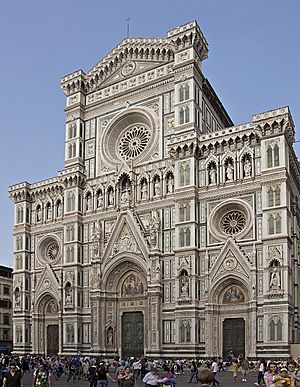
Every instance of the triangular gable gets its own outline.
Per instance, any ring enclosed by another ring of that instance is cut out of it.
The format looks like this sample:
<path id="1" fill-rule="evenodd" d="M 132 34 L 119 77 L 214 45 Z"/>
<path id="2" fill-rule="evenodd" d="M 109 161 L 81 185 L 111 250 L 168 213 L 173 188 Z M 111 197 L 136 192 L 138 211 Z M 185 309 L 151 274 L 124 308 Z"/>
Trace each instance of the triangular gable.
<path id="1" fill-rule="evenodd" d="M 246 281 L 250 279 L 251 264 L 249 259 L 243 254 L 233 238 L 229 238 L 225 243 L 220 252 L 218 256 L 215 260 L 212 268 L 210 271 L 210 276 L 211 282 L 215 282 L 218 279 L 223 276 L 228 276 L 233 274 L 236 276 L 244 278 Z"/>
<path id="2" fill-rule="evenodd" d="M 39 298 L 43 293 L 52 293 L 56 298 L 58 301 L 60 298 L 60 294 L 58 288 L 60 284 L 53 270 L 49 264 L 46 264 L 43 271 L 41 276 L 36 286 L 36 294 Z"/>
<path id="3" fill-rule="evenodd" d="M 131 212 L 130 211 L 120 214 L 119 218 L 118 218 L 110 235 L 111 235 L 105 248 L 103 254 L 103 258 L 104 266 L 112 257 L 124 252 L 129 252 L 137 254 L 141 256 L 145 261 L 147 258 L 149 253 L 147 245 L 145 240 L 141 233 L 140 229 L 138 225 Z"/>
<path id="4" fill-rule="evenodd" d="M 98 87 L 109 83 L 113 83 L 132 75 L 134 73 L 144 72 L 149 67 L 155 67 L 161 64 L 170 62 L 173 58 L 173 50 L 170 44 L 166 39 L 156 38 L 126 38 L 94 66 L 87 74 L 87 79 L 92 83 L 96 83 Z"/>

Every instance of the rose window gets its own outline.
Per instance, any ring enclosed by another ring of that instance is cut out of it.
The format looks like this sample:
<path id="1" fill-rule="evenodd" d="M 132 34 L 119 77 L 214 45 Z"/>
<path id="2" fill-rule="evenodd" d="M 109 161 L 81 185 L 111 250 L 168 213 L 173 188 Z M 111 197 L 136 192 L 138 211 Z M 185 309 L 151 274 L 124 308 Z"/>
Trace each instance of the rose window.
<path id="1" fill-rule="evenodd" d="M 119 153 L 121 157 L 127 161 L 128 160 L 133 159 L 140 155 L 146 147 L 149 141 L 151 135 L 149 130 L 144 126 L 134 126 L 126 130 L 120 140 L 119 147 Z"/>
<path id="2" fill-rule="evenodd" d="M 245 228 L 246 222 L 246 218 L 244 214 L 240 211 L 230 211 L 223 216 L 220 223 L 221 223 L 222 230 L 227 234 L 230 235 L 236 234 L 240 232 Z"/>
<path id="3" fill-rule="evenodd" d="M 53 243 L 51 243 L 47 248 L 46 252 L 46 256 L 52 261 L 56 259 L 59 253 L 59 245 L 55 242 Z"/>

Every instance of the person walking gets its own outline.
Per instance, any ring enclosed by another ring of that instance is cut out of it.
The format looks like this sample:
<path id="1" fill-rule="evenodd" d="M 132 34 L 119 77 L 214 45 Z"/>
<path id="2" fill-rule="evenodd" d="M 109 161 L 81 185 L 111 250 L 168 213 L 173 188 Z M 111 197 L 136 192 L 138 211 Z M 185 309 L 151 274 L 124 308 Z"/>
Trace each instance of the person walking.
<path id="1" fill-rule="evenodd" d="M 247 382 L 247 381 L 246 377 L 249 369 L 249 362 L 247 358 L 245 357 L 241 362 L 242 379 L 242 382 Z"/>
<path id="2" fill-rule="evenodd" d="M 257 383 L 256 381 L 255 385 L 260 386 L 264 383 L 264 375 L 266 368 L 265 359 L 263 358 L 261 358 L 257 364 L 256 367 L 258 370 Z"/>
<path id="3" fill-rule="evenodd" d="M 109 374 L 107 370 L 107 368 L 104 363 L 101 363 L 99 368 L 98 369 L 98 383 L 99 387 L 107 387 L 109 382 L 109 380 L 113 382 L 115 382 L 115 381 Z"/>
<path id="4" fill-rule="evenodd" d="M 231 367 L 232 377 L 232 381 L 234 384 L 237 380 L 238 369 L 238 363 L 236 359 L 235 358 L 232 362 Z"/>
<path id="5" fill-rule="evenodd" d="M 216 378 L 216 377 L 218 370 L 218 363 L 216 358 L 214 358 L 212 362 L 211 369 L 213 373 L 213 379 L 212 383 L 214 383 L 211 385 L 215 386 L 219 386 L 220 383 L 219 382 Z"/>
<path id="6" fill-rule="evenodd" d="M 50 372 L 46 369 L 43 363 L 39 363 L 37 370 L 33 373 L 32 387 L 52 387 L 52 376 Z"/>
<path id="7" fill-rule="evenodd" d="M 18 370 L 15 363 L 12 363 L 9 367 L 9 371 L 5 374 L 4 375 L 2 387 L 21 387 L 23 386 L 22 375 L 20 370 Z"/>
<path id="8" fill-rule="evenodd" d="M 197 365 L 195 360 L 192 360 L 191 364 L 190 373 L 190 378 L 188 382 L 188 383 L 192 383 L 192 382 L 195 377 L 195 381 L 197 381 L 196 377 L 197 373 Z"/>

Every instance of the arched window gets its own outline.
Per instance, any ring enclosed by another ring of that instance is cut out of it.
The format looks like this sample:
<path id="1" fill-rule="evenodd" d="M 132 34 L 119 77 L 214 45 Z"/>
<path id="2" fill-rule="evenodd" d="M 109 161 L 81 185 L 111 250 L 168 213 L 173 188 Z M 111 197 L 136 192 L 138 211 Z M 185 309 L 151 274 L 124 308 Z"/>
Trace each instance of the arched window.
<path id="1" fill-rule="evenodd" d="M 186 246 L 190 246 L 190 242 L 191 236 L 190 228 L 187 228 L 186 231 L 186 236 L 185 240 L 186 238 L 185 244 Z"/>
<path id="2" fill-rule="evenodd" d="M 36 210 L 36 221 L 39 222 L 42 220 L 42 215 L 41 206 L 39 205 L 37 205 Z"/>
<path id="3" fill-rule="evenodd" d="M 270 341 L 281 341 L 283 337 L 283 329 L 282 331 L 283 326 L 282 321 L 278 318 L 276 317 L 271 320 L 269 324 L 269 337 Z"/>
<path id="4" fill-rule="evenodd" d="M 184 122 L 186 123 L 190 121 L 190 114 L 189 107 L 185 107 L 185 118 Z"/>
<path id="5" fill-rule="evenodd" d="M 49 220 L 52 218 L 52 207 L 50 202 L 49 201 L 46 205 L 46 219 Z"/>
<path id="6" fill-rule="evenodd" d="M 275 230 L 276 228 L 275 232 L 276 234 L 281 233 L 281 217 L 278 213 L 275 218 Z"/>
<path id="7" fill-rule="evenodd" d="M 76 157 L 76 143 L 74 143 L 72 147 L 72 157 Z"/>
<path id="8" fill-rule="evenodd" d="M 187 84 L 185 85 L 185 89 L 184 96 L 185 100 L 189 99 L 189 85 Z"/>
<path id="9" fill-rule="evenodd" d="M 279 166 L 279 148 L 277 144 L 274 147 L 274 167 Z"/>
<path id="10" fill-rule="evenodd" d="M 69 159 L 72 158 L 72 144 L 69 144 L 68 147 L 68 157 Z"/>
<path id="11" fill-rule="evenodd" d="M 267 150 L 267 167 L 269 168 L 273 167 L 273 152 L 271 147 L 269 146 Z"/>
<path id="12" fill-rule="evenodd" d="M 185 184 L 185 169 L 183 164 L 181 164 L 179 171 L 179 182 L 180 186 L 184 186 Z"/>
<path id="13" fill-rule="evenodd" d="M 62 216 L 62 205 L 61 200 L 57 200 L 56 205 L 56 217 L 59 218 Z"/>
<path id="14" fill-rule="evenodd" d="M 179 124 L 184 124 L 185 120 L 184 118 L 185 114 L 184 113 L 184 109 L 182 108 L 180 108 L 179 113 Z"/>
<path id="15" fill-rule="evenodd" d="M 79 145 L 79 157 L 83 157 L 83 147 L 81 142 Z"/>
<path id="16" fill-rule="evenodd" d="M 268 190 L 268 205 L 269 207 L 273 207 L 274 205 L 274 192 L 272 188 L 270 187 Z"/>
<path id="17" fill-rule="evenodd" d="M 184 88 L 182 84 L 179 89 L 179 100 L 180 102 L 184 100 Z"/>
<path id="18" fill-rule="evenodd" d="M 184 247 L 185 243 L 185 235 L 184 230 L 183 228 L 179 230 L 179 245 L 180 247 Z"/>
<path id="19" fill-rule="evenodd" d="M 190 168 L 189 164 L 186 164 L 185 171 L 185 185 L 189 185 L 190 183 Z"/>
<path id="20" fill-rule="evenodd" d="M 179 221 L 182 222 L 185 220 L 185 206 L 182 202 L 179 206 Z"/>
<path id="21" fill-rule="evenodd" d="M 185 343 L 187 343 L 191 341 L 191 327 L 190 322 L 186 321 L 182 321 L 180 324 L 180 342 Z"/>
<path id="22" fill-rule="evenodd" d="M 275 206 L 279 206 L 281 203 L 281 192 L 279 187 L 276 187 L 275 192 Z"/>
<path id="23" fill-rule="evenodd" d="M 28 207 L 26 207 L 26 223 L 30 223 L 30 211 Z"/>
<path id="24" fill-rule="evenodd" d="M 271 235 L 275 233 L 275 224 L 273 215 L 270 215 L 268 220 L 269 234 Z"/>

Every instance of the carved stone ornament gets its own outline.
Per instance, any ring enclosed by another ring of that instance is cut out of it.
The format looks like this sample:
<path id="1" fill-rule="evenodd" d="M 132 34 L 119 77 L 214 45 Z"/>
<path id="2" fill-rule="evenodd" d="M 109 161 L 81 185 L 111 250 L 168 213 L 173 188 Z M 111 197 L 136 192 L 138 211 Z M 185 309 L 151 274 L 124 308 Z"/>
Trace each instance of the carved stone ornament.
<path id="1" fill-rule="evenodd" d="M 127 61 L 129 62 L 126 62 L 123 66 L 121 70 L 121 74 L 125 77 L 131 75 L 134 71 L 136 66 L 135 62 L 131 61 Z"/>
<path id="2" fill-rule="evenodd" d="M 237 261 L 235 257 L 234 256 L 230 256 L 226 258 L 223 263 L 223 267 L 227 270 L 231 271 L 235 269 L 237 265 Z"/>

